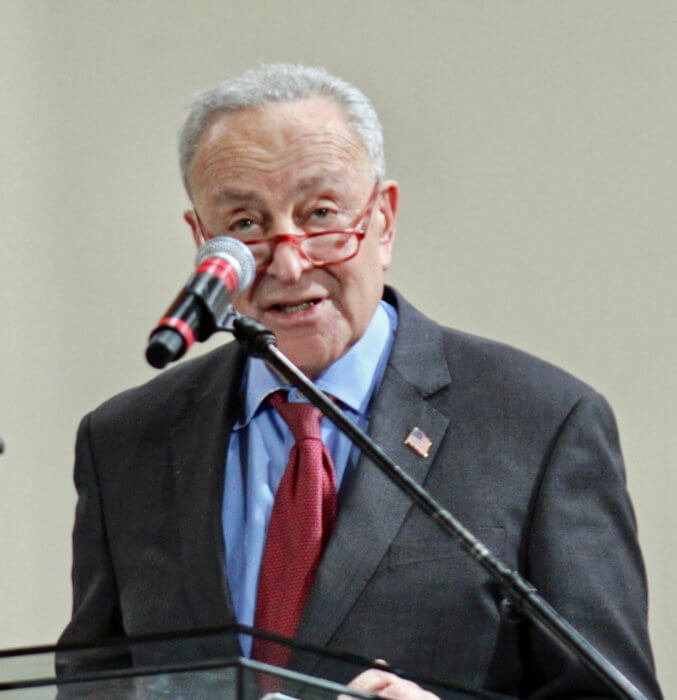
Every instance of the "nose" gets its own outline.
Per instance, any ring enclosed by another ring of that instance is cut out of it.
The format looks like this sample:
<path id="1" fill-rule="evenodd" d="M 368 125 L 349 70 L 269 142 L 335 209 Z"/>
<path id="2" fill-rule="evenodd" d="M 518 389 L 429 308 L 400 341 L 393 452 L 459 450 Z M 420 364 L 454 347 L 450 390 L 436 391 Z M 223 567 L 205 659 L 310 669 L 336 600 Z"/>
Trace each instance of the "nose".
<path id="1" fill-rule="evenodd" d="M 296 282 L 302 275 L 305 270 L 309 269 L 312 265 L 293 241 L 290 237 L 286 239 L 279 239 L 275 242 L 271 259 L 265 271 L 267 275 L 275 277 L 285 282 Z"/>
<path id="2" fill-rule="evenodd" d="M 272 276 L 286 283 L 293 283 L 299 280 L 303 273 L 314 265 L 303 255 L 297 243 L 296 236 L 302 236 L 305 232 L 294 225 L 293 221 L 284 221 L 286 230 L 279 230 L 275 232 L 276 238 L 273 243 L 272 257 L 265 271 L 267 275 Z"/>

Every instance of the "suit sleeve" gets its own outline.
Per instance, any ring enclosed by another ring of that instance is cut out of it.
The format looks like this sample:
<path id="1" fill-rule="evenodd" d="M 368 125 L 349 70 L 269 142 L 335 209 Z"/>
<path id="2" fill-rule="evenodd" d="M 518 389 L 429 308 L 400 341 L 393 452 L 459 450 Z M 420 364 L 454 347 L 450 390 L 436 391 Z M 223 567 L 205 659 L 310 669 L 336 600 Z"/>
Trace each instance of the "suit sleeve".
<path id="1" fill-rule="evenodd" d="M 638 542 L 634 515 L 625 484 L 625 475 L 615 420 L 608 404 L 597 394 L 580 399 L 566 418 L 552 446 L 532 508 L 531 526 L 528 537 L 526 574 L 547 601 L 650 698 L 661 698 L 656 680 L 647 629 L 647 590 L 644 568 Z M 526 694 L 534 698 L 575 697 L 612 695 L 601 686 L 596 690 L 590 675 L 574 659 L 567 657 L 537 630 L 531 630 L 528 638 L 529 652 L 539 662 L 525 669 L 528 686 Z"/>
<path id="2" fill-rule="evenodd" d="M 93 641 L 123 634 L 118 593 L 108 542 L 95 463 L 90 441 L 90 415 L 82 420 L 77 433 L 75 457 L 74 480 L 78 496 L 73 534 L 73 557 L 72 574 L 73 598 L 72 619 L 59 639 L 60 643 Z"/>

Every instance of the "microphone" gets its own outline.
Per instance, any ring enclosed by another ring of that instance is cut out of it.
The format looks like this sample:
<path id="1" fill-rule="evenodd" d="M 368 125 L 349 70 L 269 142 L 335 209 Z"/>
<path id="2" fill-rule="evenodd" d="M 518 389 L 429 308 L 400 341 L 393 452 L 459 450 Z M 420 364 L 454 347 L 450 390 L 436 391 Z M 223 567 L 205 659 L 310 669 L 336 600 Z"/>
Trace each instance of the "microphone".
<path id="1" fill-rule="evenodd" d="M 229 315 L 232 296 L 245 290 L 254 281 L 256 265 L 252 253 L 243 242 L 228 237 L 215 237 L 204 243 L 197 253 L 195 264 L 197 268 L 150 335 L 145 357 L 150 365 L 159 369 L 164 368 L 168 363 L 180 359 L 196 340 L 202 342 L 212 335 Z"/>

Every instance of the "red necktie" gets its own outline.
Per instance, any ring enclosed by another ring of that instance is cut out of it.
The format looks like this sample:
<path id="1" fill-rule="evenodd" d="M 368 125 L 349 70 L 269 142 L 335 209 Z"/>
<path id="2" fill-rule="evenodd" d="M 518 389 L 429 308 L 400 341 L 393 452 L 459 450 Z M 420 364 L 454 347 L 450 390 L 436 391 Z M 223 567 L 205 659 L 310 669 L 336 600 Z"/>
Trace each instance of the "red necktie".
<path id="1" fill-rule="evenodd" d="M 278 487 L 272 511 L 260 570 L 254 623 L 255 627 L 289 637 L 293 637 L 300 621 L 322 554 L 331 534 L 336 516 L 336 485 L 334 467 L 328 450 L 321 440 L 320 422 L 322 415 L 319 409 L 308 403 L 287 403 L 280 391 L 268 397 L 271 405 L 278 411 L 289 427 L 296 442 L 291 450 L 287 466 Z M 283 668 L 288 661 L 290 649 L 254 637 L 251 657 Z"/>

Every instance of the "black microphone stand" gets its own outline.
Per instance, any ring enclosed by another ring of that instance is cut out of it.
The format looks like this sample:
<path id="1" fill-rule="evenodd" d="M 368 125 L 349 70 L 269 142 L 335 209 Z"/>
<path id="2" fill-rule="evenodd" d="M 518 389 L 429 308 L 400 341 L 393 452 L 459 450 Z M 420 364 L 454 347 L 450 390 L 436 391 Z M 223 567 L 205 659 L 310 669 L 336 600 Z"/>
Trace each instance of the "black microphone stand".
<path id="1" fill-rule="evenodd" d="M 262 359 L 274 371 L 297 389 L 341 430 L 392 481 L 432 518 L 444 532 L 456 539 L 462 548 L 497 581 L 515 610 L 523 613 L 562 647 L 569 650 L 600 680 L 620 698 L 635 700 L 647 700 L 645 696 L 603 655 L 545 601 L 538 593 L 535 587 L 516 572 L 505 565 L 449 512 L 405 472 L 363 431 L 359 428 L 277 348 L 274 334 L 252 318 L 234 313 L 218 330 L 229 330 L 251 355 Z"/>

